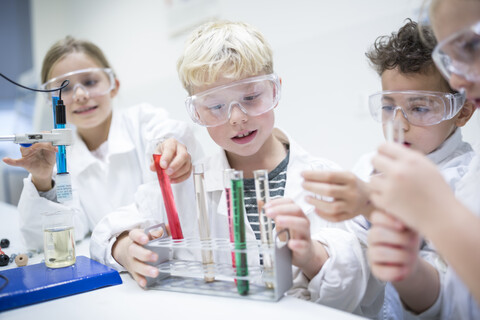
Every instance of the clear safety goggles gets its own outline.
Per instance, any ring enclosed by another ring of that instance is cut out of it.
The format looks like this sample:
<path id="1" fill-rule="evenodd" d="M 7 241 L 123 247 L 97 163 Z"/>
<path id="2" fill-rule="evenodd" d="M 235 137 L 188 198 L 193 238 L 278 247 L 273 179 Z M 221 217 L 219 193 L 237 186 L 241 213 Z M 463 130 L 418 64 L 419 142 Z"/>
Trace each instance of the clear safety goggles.
<path id="1" fill-rule="evenodd" d="M 448 79 L 454 74 L 461 76 L 470 81 L 480 81 L 480 20 L 473 25 L 458 32 L 438 43 L 433 52 L 432 57 L 436 65 L 443 75 Z"/>
<path id="2" fill-rule="evenodd" d="M 89 98 L 92 98 L 104 95 L 114 89 L 115 85 L 115 80 L 113 70 L 106 68 L 88 68 L 67 73 L 48 81 L 42 85 L 42 89 L 51 89 L 59 87 L 64 80 L 69 80 L 69 85 L 62 90 L 62 99 L 65 104 L 70 104 L 75 99 L 79 89 Z M 59 92 L 55 92 L 56 96 Z"/>
<path id="3" fill-rule="evenodd" d="M 430 126 L 452 118 L 459 112 L 465 102 L 466 97 L 464 92 L 454 94 L 441 92 L 410 90 L 412 91 L 384 91 L 374 94 L 369 97 L 369 107 L 372 117 L 377 121 L 384 123 L 395 120 L 396 112 L 400 110 L 407 121 L 413 125 L 420 126 Z"/>
<path id="4" fill-rule="evenodd" d="M 188 113 L 194 122 L 205 127 L 211 127 L 218 126 L 227 122 L 230 118 L 233 107 L 238 107 L 241 111 L 250 116 L 257 116 L 265 113 L 271 110 L 277 105 L 280 98 L 280 82 L 277 74 L 268 74 L 244 79 L 207 90 L 195 95 L 189 96 L 185 102 Z"/>

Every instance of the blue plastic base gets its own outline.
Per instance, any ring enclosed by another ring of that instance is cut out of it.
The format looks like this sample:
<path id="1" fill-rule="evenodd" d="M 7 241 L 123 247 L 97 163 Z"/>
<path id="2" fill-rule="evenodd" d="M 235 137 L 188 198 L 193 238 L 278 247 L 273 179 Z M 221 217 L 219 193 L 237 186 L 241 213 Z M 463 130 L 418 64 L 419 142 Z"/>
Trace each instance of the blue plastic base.
<path id="1" fill-rule="evenodd" d="M 42 263 L 0 271 L 0 274 L 8 279 L 8 283 L 4 288 L 0 290 L 0 311 L 11 309 L 48 300 L 96 289 L 107 286 L 121 284 L 122 281 L 118 272 L 106 266 L 84 256 L 78 256 L 74 265 L 67 267 L 55 269 L 48 268 L 44 263 Z M 5 281 L 2 276 L 0 279 L 0 288 L 4 285 Z"/>

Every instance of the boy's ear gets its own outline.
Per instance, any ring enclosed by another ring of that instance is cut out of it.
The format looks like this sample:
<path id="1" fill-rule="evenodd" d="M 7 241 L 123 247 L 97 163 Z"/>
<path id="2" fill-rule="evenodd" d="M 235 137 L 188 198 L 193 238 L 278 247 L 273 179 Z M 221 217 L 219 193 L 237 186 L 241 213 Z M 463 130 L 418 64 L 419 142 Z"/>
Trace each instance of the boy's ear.
<path id="1" fill-rule="evenodd" d="M 115 78 L 115 86 L 110 93 L 111 98 L 115 97 L 117 95 L 119 88 L 120 84 L 119 80 Z"/>
<path id="2" fill-rule="evenodd" d="M 471 101 L 467 100 L 457 116 L 455 123 L 456 127 L 463 127 L 469 120 L 472 116 L 475 111 L 475 106 Z"/>

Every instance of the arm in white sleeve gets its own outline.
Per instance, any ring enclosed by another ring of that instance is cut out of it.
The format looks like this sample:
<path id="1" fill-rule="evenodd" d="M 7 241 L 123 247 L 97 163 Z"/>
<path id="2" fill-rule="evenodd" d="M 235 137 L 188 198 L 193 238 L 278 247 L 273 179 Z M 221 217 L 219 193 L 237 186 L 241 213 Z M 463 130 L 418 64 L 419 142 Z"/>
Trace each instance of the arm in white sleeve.
<path id="1" fill-rule="evenodd" d="M 43 240 L 42 213 L 48 213 L 66 210 L 73 210 L 74 216 L 74 220 L 75 240 L 82 240 L 89 231 L 89 225 L 88 220 L 80 205 L 74 189 L 72 190 L 73 196 L 73 200 L 67 204 L 61 204 L 43 197 L 39 193 L 31 180 L 31 174 L 24 181 L 24 186 L 19 200 L 18 207 L 20 230 L 25 241 L 26 247 L 30 250 L 43 250 Z"/>
<path id="2" fill-rule="evenodd" d="M 113 258 L 111 249 L 117 238 L 121 234 L 136 228 L 145 228 L 166 221 L 161 193 L 157 181 L 152 181 L 145 184 L 141 185 L 135 195 L 135 201 L 133 204 L 116 209 L 114 212 L 110 213 L 100 220 L 97 224 L 92 233 L 90 243 L 90 252 L 91 258 L 120 271 L 126 270 Z"/>
<path id="3" fill-rule="evenodd" d="M 383 302 L 383 296 L 384 284 L 374 279 L 367 264 L 366 249 L 359 241 L 355 235 L 350 232 L 335 228 L 324 228 L 311 237 L 322 243 L 328 252 L 329 257 L 316 276 L 309 281 L 299 269 L 294 267 L 294 284 L 289 293 L 301 298 L 305 297 L 313 302 L 360 315 L 376 315 Z"/>

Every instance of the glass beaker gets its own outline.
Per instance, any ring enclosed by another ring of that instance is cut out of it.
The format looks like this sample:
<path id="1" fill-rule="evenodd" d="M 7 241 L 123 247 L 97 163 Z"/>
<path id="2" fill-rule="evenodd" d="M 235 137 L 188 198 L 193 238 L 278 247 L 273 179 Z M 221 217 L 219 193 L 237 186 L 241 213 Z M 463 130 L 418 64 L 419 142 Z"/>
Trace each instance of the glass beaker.
<path id="1" fill-rule="evenodd" d="M 43 213 L 44 246 L 45 263 L 48 268 L 60 268 L 69 266 L 74 264 L 76 260 L 75 249 L 75 242 L 73 222 L 73 210 L 64 210 L 60 211 Z"/>

